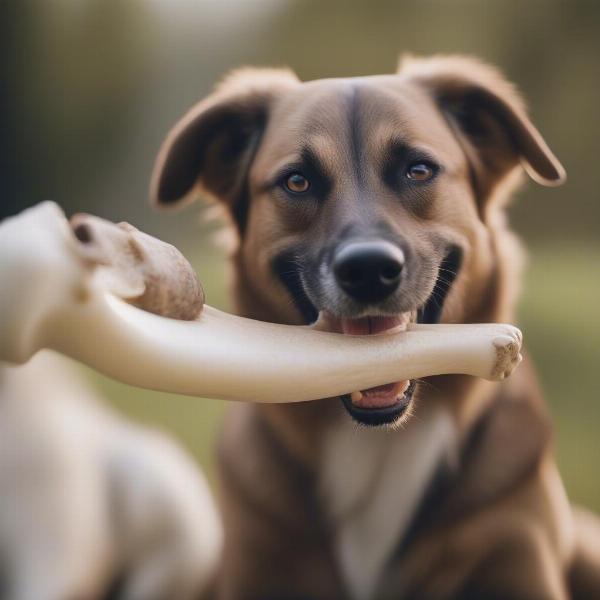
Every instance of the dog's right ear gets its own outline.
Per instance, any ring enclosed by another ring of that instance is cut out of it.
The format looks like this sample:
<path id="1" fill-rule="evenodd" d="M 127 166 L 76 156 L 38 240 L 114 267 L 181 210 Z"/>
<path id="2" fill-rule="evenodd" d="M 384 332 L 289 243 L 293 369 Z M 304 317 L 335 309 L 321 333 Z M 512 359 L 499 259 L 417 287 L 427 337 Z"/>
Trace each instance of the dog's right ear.
<path id="1" fill-rule="evenodd" d="M 520 163 L 537 183 L 549 186 L 559 185 L 565 181 L 565 171 L 527 115 L 523 101 L 514 87 L 494 68 L 471 57 L 450 55 L 421 58 L 406 56 L 400 61 L 399 74 L 418 83 L 429 92 L 442 112 L 452 124 L 457 136 L 461 141 L 471 165 L 474 182 L 482 202 L 487 199 L 495 186 Z"/>
<path id="2" fill-rule="evenodd" d="M 179 207 L 192 201 L 200 190 L 227 204 L 233 216 L 237 218 L 242 209 L 239 205 L 248 169 L 267 121 L 270 106 L 274 98 L 300 82 L 291 71 L 280 69 L 246 69 L 236 70 L 224 80 L 211 95 L 199 103 L 177 123 L 164 141 L 156 161 L 151 183 L 151 197 L 153 204 L 162 208 Z"/>

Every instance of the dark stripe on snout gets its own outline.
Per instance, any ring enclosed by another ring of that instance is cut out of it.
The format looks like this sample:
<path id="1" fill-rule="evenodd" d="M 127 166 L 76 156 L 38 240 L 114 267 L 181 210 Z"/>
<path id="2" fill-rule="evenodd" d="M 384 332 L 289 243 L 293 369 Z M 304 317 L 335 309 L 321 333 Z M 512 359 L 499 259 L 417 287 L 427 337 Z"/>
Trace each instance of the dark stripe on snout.
<path id="1" fill-rule="evenodd" d="M 359 184 L 363 182 L 362 156 L 363 154 L 363 142 L 361 128 L 361 114 L 359 96 L 359 88 L 356 86 L 352 86 L 350 96 L 348 110 L 348 119 L 350 146 L 354 170 Z"/>
<path id="2" fill-rule="evenodd" d="M 418 312 L 418 322 L 427 324 L 436 323 L 440 321 L 445 301 L 450 290 L 459 272 L 462 262 L 462 252 L 459 247 L 453 246 L 447 253 L 440 266 L 435 286 L 427 302 Z"/>
<path id="3" fill-rule="evenodd" d="M 272 268 L 274 273 L 285 287 L 293 300 L 294 304 L 301 314 L 306 324 L 312 323 L 316 321 L 318 316 L 318 311 L 305 293 L 300 274 L 300 269 L 297 258 L 297 253 L 293 250 L 289 250 L 275 257 L 272 263 Z"/>

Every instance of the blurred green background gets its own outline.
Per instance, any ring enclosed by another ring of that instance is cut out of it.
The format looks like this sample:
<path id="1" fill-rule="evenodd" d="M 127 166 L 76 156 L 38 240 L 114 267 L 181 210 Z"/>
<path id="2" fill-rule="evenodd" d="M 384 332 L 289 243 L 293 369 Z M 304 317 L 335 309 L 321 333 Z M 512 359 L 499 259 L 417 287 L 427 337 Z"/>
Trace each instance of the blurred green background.
<path id="1" fill-rule="evenodd" d="M 205 222 L 199 204 L 180 215 L 157 215 L 147 205 L 147 185 L 154 157 L 165 131 L 229 69 L 243 64 L 290 65 L 304 79 L 393 71 L 399 53 L 466 52 L 498 64 L 521 89 L 530 103 L 533 119 L 568 170 L 569 184 L 559 189 L 540 189 L 529 182 L 511 210 L 511 220 L 531 251 L 519 321 L 537 366 L 555 419 L 559 463 L 571 497 L 600 510 L 600 384 L 600 218 L 600 69 L 600 3 L 593 0 L 415 0 L 411 1 L 317 0 L 6 0 L 0 4 L 2 78 L 0 218 L 47 198 L 58 200 L 68 213 L 85 210 L 116 221 L 126 220 L 179 246 L 197 267 L 211 303 L 227 309 L 227 271 L 223 253 L 212 243 L 219 224 Z M 224 404 L 132 389 L 89 373 L 90 377 L 123 412 L 175 433 L 212 475 L 212 446 Z"/>

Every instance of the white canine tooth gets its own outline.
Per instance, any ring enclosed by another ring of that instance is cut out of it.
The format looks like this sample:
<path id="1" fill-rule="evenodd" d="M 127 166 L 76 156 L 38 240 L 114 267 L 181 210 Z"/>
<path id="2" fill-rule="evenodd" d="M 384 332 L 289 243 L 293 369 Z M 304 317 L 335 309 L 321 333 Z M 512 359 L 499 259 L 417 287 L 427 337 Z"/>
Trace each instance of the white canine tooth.
<path id="1" fill-rule="evenodd" d="M 361 391 L 355 391 L 351 393 L 351 399 L 352 403 L 356 404 L 357 403 L 362 399 L 363 395 Z"/>
<path id="2" fill-rule="evenodd" d="M 410 382 L 409 380 L 405 380 L 399 388 L 398 393 L 398 395 L 401 395 L 405 393 L 408 388 L 410 384 Z"/>

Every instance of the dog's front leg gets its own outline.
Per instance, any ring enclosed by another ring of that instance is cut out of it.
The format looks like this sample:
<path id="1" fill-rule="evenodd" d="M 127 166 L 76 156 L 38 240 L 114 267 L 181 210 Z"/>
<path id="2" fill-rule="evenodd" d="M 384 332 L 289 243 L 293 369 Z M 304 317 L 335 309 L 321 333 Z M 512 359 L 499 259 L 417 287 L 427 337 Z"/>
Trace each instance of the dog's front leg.
<path id="1" fill-rule="evenodd" d="M 509 541 L 490 555 L 479 567 L 473 579 L 458 597 L 463 600 L 568 600 L 569 596 L 566 589 L 564 574 L 564 570 L 557 560 L 552 548 L 542 537 L 534 534 L 527 540 L 516 538 Z"/>
<path id="2" fill-rule="evenodd" d="M 466 535 L 479 540 L 474 547 L 481 558 L 476 563 L 459 598 L 490 600 L 567 600 L 571 597 L 567 589 L 567 568 L 574 551 L 573 525 L 571 511 L 562 482 L 549 452 L 542 456 L 532 476 L 497 503 L 472 521 Z"/>
<path id="3" fill-rule="evenodd" d="M 246 404 L 234 407 L 230 412 L 219 443 L 218 455 L 225 536 L 225 545 L 220 573 L 217 598 L 221 600 L 282 599 L 332 600 L 345 597 L 339 581 L 328 543 L 328 532 L 316 500 L 315 487 L 316 483 L 310 469 L 299 460 L 281 431 L 276 431 L 264 418 L 264 407 Z M 284 410 L 307 410 L 305 404 L 280 407 Z"/>
<path id="4" fill-rule="evenodd" d="M 417 551 L 417 570 L 420 574 L 407 589 L 402 590 L 399 597 L 404 600 L 568 600 L 564 563 L 545 531 L 536 524 L 530 526 L 525 522 L 510 524 L 498 516 L 499 527 L 486 528 L 482 523 L 471 529 L 472 522 L 462 529 L 458 528 L 432 540 Z M 393 591 L 396 581 L 391 586 L 387 586 L 383 598 L 390 600 L 399 598 Z M 407 562 L 400 568 L 405 576 L 415 570 L 415 563 Z"/>

